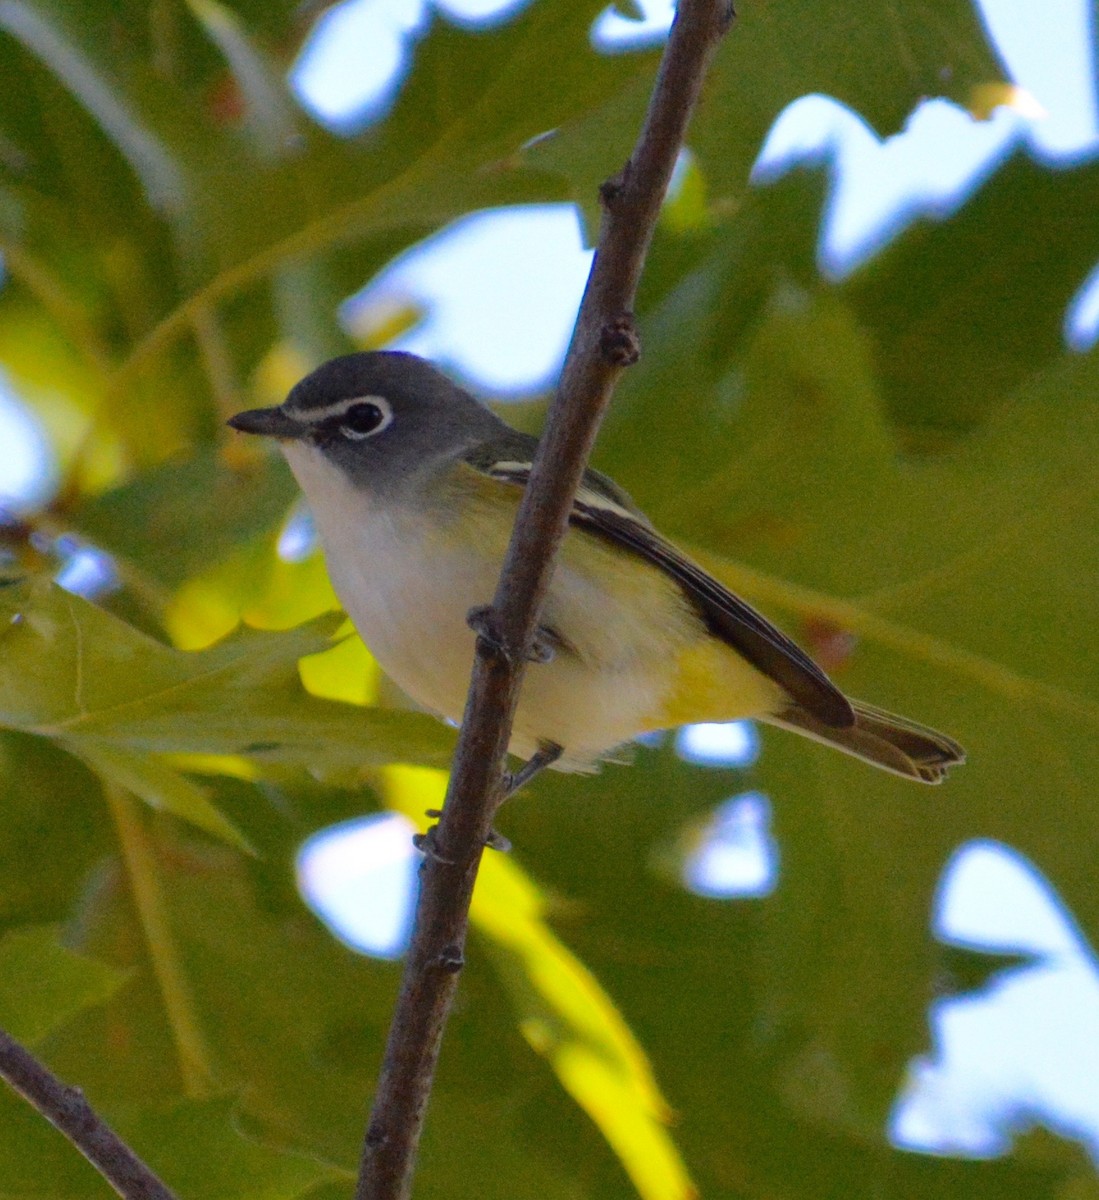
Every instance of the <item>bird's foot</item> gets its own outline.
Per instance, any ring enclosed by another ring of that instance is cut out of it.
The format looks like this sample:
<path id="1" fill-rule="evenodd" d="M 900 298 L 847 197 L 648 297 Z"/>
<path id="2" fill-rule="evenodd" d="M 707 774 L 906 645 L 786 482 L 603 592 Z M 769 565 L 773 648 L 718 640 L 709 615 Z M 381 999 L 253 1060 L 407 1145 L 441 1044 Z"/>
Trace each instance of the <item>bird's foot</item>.
<path id="1" fill-rule="evenodd" d="M 436 825 L 432 825 L 426 833 L 414 835 L 413 844 L 425 854 L 429 854 L 437 860 L 449 864 L 451 860 L 443 858 L 437 852 L 435 835 Z M 483 844 L 488 848 L 503 853 L 510 852 L 512 846 L 511 841 L 492 827 Z M 442 810 L 432 808 L 425 811 L 425 815 L 434 820 L 442 817 Z"/>
<path id="2" fill-rule="evenodd" d="M 508 838 L 498 832 L 495 828 L 491 828 L 484 844 L 488 848 L 501 853 L 508 853 L 512 848 L 512 844 Z"/>
<path id="3" fill-rule="evenodd" d="M 540 773 L 559 759 L 563 752 L 563 747 L 556 743 L 548 741 L 542 741 L 534 755 L 519 767 L 517 771 L 505 774 L 503 795 L 501 803 L 511 797 Z"/>
<path id="4" fill-rule="evenodd" d="M 437 834 L 438 826 L 433 824 L 426 832 L 413 835 L 412 842 L 414 847 L 422 853 L 426 859 L 431 859 L 441 864 L 449 866 L 454 865 L 454 860 L 447 857 L 440 853 Z M 429 810 L 433 813 L 438 810 Z"/>
<path id="5" fill-rule="evenodd" d="M 513 656 L 505 644 L 499 629 L 498 619 L 495 609 L 489 605 L 472 607 L 467 614 L 467 623 L 476 634 L 484 649 L 493 656 L 510 662 Z M 546 664 L 554 659 L 560 640 L 552 629 L 540 626 L 536 631 L 527 656 L 528 661 L 539 664 Z"/>
<path id="6" fill-rule="evenodd" d="M 527 658 L 529 662 L 544 665 L 553 661 L 556 655 L 560 640 L 553 630 L 540 625 L 536 630 Z"/>
<path id="7" fill-rule="evenodd" d="M 563 749 L 559 744 L 548 741 L 539 742 L 538 750 L 516 771 L 504 774 L 501 804 L 516 793 L 537 775 L 562 757 Z M 454 861 L 440 853 L 438 845 L 437 824 L 432 824 L 425 833 L 413 835 L 413 845 L 427 857 L 445 865 L 454 865 Z M 494 828 L 490 828 L 483 844 L 488 848 L 503 853 L 511 851 L 511 842 Z M 425 810 L 429 819 L 436 820 L 442 816 L 442 810 L 433 808 Z"/>

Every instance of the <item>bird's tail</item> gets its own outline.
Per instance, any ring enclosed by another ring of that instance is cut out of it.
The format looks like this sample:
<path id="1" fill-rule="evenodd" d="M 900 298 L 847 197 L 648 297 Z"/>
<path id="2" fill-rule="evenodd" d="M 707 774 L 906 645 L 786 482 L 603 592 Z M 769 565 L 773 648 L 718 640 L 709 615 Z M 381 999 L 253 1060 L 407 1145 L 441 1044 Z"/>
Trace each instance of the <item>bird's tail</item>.
<path id="1" fill-rule="evenodd" d="M 828 726 L 799 706 L 792 706 L 777 716 L 765 718 L 770 723 L 802 734 L 898 775 L 931 784 L 940 784 L 950 766 L 965 762 L 965 751 L 952 739 L 932 729 L 858 701 L 851 700 L 855 721 L 852 726 L 837 728 Z"/>

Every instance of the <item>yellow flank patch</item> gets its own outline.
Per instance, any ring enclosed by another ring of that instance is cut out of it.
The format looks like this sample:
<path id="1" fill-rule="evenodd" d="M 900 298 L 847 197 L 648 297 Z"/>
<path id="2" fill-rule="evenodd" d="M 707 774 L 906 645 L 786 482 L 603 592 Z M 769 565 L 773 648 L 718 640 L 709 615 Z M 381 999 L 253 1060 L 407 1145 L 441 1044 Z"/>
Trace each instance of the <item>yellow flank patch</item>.
<path id="1" fill-rule="evenodd" d="M 669 728 L 696 722 L 727 721 L 759 716 L 775 711 L 780 702 L 781 692 L 777 685 L 752 667 L 743 657 L 721 640 L 707 633 L 694 644 L 683 648 L 677 656 L 675 680 L 658 712 L 653 714 L 649 729 Z"/>

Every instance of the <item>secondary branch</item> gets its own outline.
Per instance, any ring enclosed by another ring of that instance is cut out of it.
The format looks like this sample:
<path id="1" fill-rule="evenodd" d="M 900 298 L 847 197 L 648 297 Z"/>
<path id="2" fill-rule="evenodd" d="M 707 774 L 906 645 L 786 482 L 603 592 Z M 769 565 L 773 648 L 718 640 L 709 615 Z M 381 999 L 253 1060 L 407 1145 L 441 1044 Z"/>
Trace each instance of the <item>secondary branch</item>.
<path id="1" fill-rule="evenodd" d="M 0 1030 L 0 1075 L 71 1142 L 124 1200 L 175 1200 L 174 1195 L 145 1164 L 106 1124 L 93 1110 L 79 1089 L 64 1084 L 24 1047 L 4 1031 Z"/>
<path id="2" fill-rule="evenodd" d="M 601 189 L 605 217 L 558 390 L 533 466 L 493 602 L 493 640 L 480 638 L 445 807 L 424 865 L 416 921 L 363 1150 L 356 1200 L 405 1200 L 410 1195 L 414 1162 L 444 1027 L 462 967 L 469 905 L 480 860 L 502 789 L 503 767 L 527 655 L 575 494 L 616 380 L 640 353 L 632 313 L 637 286 L 659 211 L 712 55 L 734 17 L 729 0 L 680 0 L 639 139 L 625 167 Z"/>

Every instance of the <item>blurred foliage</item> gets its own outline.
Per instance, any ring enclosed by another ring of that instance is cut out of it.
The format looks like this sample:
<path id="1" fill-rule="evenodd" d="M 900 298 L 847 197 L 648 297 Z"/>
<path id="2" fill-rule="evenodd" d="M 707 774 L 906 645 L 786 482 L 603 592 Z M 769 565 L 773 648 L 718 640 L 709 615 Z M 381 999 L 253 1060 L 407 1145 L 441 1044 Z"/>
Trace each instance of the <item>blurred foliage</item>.
<path id="1" fill-rule="evenodd" d="M 850 691 L 947 729 L 970 749 L 971 763 L 932 793 L 776 732 L 749 772 L 705 770 L 655 748 L 592 779 L 544 778 L 502 815 L 516 853 L 491 867 L 475 903 L 476 932 L 432 1103 L 417 1196 L 545 1197 L 1062 1196 L 1095 1194 L 1080 1154 L 1054 1139 L 1030 1139 L 993 1164 L 919 1158 L 889 1148 L 884 1123 L 912 1056 L 927 1047 L 926 1006 L 942 962 L 927 929 L 936 883 L 952 849 L 974 836 L 1006 840 L 1047 872 L 1094 940 L 1099 633 L 1094 618 L 1098 358 L 1063 349 L 1062 314 L 1099 250 L 1094 164 L 1054 171 L 1016 155 L 948 222 L 919 221 L 845 283 L 821 278 L 813 254 L 826 184 L 809 172 L 751 191 L 747 177 L 763 136 L 784 105 L 810 90 L 836 95 L 886 136 L 929 94 L 976 105 L 999 74 L 968 0 L 813 5 L 807 0 L 745 0 L 691 133 L 692 166 L 654 244 L 639 304 L 646 356 L 624 381 L 597 454 L 658 522 L 791 628 Z M 340 626 L 318 557 L 290 564 L 274 554 L 295 490 L 281 462 L 225 436 L 225 415 L 274 399 L 304 368 L 349 345 L 334 308 L 405 248 L 469 210 L 529 201 L 574 200 L 594 220 L 596 188 L 628 151 L 652 80 L 656 52 L 596 55 L 588 40 L 599 2 L 537 2 L 492 28 L 457 27 L 435 14 L 388 113 L 353 135 L 338 137 L 310 120 L 286 85 L 287 70 L 324 5 L 207 0 L 0 2 L 0 250 L 0 363 L 48 430 L 62 467 L 55 499 L 5 528 L 0 656 L 0 1016 L 97 1105 L 186 1198 L 347 1195 L 400 968 L 345 949 L 305 909 L 294 887 L 294 853 L 307 834 L 371 807 L 424 808 L 421 777 L 389 765 L 444 766 L 453 734 L 402 703 Z M 689 894 L 676 879 L 676 856 L 719 801 L 751 786 L 772 796 L 781 885 L 766 901 L 718 902 Z M 0 1092 L 0 1196 L 106 1196 L 94 1172 L 20 1100 Z M 51 584 L 60 534 L 83 538 L 113 555 L 120 586 L 90 603 Z"/>

